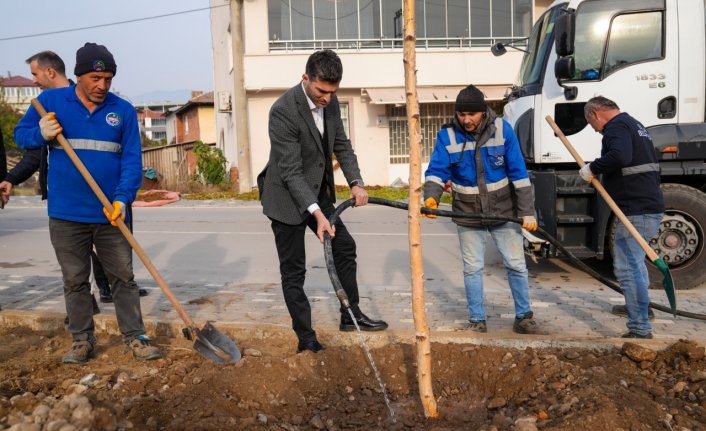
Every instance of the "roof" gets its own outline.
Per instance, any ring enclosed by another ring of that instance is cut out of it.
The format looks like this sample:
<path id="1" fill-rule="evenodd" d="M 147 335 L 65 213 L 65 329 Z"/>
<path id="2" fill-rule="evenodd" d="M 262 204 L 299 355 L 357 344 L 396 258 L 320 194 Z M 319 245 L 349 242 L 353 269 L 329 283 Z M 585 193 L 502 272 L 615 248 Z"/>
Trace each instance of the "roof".
<path id="1" fill-rule="evenodd" d="M 137 108 L 138 113 L 144 117 L 145 118 L 162 118 L 166 116 L 166 112 L 161 112 L 153 111 L 149 109 Z"/>
<path id="2" fill-rule="evenodd" d="M 37 86 L 33 83 L 32 79 L 26 78 L 22 76 L 11 76 L 7 77 L 0 77 L 0 86 L 7 87 L 33 87 Z"/>
<path id="3" fill-rule="evenodd" d="M 167 115 L 176 115 L 191 109 L 195 107 L 207 105 L 210 106 L 214 106 L 214 94 L 212 91 L 207 93 L 194 97 L 185 104 L 179 108 L 174 111 L 170 111 Z"/>

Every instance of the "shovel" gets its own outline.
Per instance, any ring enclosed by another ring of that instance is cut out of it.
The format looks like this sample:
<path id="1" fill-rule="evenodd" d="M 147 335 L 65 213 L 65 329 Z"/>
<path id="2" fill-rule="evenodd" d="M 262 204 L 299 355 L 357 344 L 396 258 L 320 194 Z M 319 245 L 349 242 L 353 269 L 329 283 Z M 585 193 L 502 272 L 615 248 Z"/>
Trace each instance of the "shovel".
<path id="1" fill-rule="evenodd" d="M 662 284 L 668 298 L 673 315 L 676 317 L 676 297 L 674 283 L 672 276 L 666 264 L 654 251 L 637 231 L 620 209 L 599 181 L 595 177 L 591 179 L 592 185 L 597 189 L 613 211 L 645 252 L 650 261 L 662 272 L 664 277 Z M 556 124 L 550 115 L 544 117 L 555 133 L 574 158 L 580 167 L 583 167 L 585 164 L 570 142 Z"/>
<path id="2" fill-rule="evenodd" d="M 219 331 L 214 326 L 207 322 L 203 328 L 199 330 L 170 290 L 165 281 L 154 266 L 121 218 L 117 218 L 116 222 L 117 226 L 127 240 L 184 322 L 190 332 L 190 339 L 195 339 L 193 348 L 204 357 L 217 363 L 238 362 L 242 355 L 235 342 Z M 64 136 L 60 133 L 56 138 L 107 211 L 113 213 L 113 206 L 102 191 Z M 39 101 L 35 98 L 30 102 L 40 116 L 44 117 L 47 113 Z"/>

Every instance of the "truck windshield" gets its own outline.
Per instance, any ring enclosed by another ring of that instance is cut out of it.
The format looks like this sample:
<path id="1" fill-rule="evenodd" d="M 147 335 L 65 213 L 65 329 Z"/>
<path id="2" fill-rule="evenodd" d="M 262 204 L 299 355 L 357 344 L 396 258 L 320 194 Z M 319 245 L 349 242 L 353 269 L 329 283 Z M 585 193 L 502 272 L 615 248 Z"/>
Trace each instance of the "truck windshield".
<path id="1" fill-rule="evenodd" d="M 542 15 L 533 28 L 528 41 L 528 48 L 523 58 L 517 83 L 518 87 L 523 87 L 534 84 L 540 84 L 543 77 L 546 63 L 551 50 L 553 38 L 554 23 L 559 12 L 566 4 L 560 4 L 547 11 Z"/>

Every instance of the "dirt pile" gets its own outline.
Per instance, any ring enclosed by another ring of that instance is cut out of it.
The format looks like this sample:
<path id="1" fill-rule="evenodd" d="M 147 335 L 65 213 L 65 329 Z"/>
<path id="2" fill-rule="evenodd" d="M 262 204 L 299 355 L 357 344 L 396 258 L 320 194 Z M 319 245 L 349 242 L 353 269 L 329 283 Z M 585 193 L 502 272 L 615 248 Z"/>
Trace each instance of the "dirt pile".
<path id="1" fill-rule="evenodd" d="M 165 354 L 165 360 L 138 363 L 131 358 L 117 337 L 100 337 L 96 358 L 82 366 L 61 365 L 60 358 L 69 347 L 69 337 L 63 333 L 39 333 L 24 329 L 2 334 L 0 355 L 0 429 L 25 430 L 107 430 L 128 429 L 201 430 L 242 429 L 266 430 L 413 429 L 444 430 L 467 429 L 492 430 L 645 430 L 649 429 L 694 430 L 706 429 L 706 366 L 703 347 L 684 340 L 658 352 L 634 344 L 610 350 L 520 350 L 476 345 L 434 344 L 432 349 L 434 390 L 442 417 L 435 420 L 425 420 L 418 398 L 414 345 L 389 345 L 372 351 L 391 398 L 397 421 L 392 423 L 377 384 L 360 346 L 331 346 L 325 352 L 295 354 L 293 338 L 289 333 L 264 332 L 262 338 L 238 341 L 246 356 L 240 363 L 216 367 L 193 352 L 187 340 L 163 339 L 156 341 Z"/>

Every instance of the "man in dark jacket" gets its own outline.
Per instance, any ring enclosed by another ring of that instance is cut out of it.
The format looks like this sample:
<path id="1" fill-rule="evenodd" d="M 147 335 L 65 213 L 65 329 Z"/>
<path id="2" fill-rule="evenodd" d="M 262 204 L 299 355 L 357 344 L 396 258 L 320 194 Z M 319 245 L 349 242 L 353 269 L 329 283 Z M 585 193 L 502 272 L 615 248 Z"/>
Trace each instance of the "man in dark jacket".
<path id="1" fill-rule="evenodd" d="M 660 183 L 660 168 L 653 143 L 648 132 L 642 124 L 626 113 L 622 114 L 616 102 L 598 95 L 587 102 L 584 109 L 585 118 L 594 129 L 603 135 L 601 157 L 585 165 L 579 172 L 581 178 L 588 182 L 596 175 L 603 175 L 602 182 L 606 190 L 641 236 L 648 241 L 657 234 L 665 209 Z M 649 281 L 644 251 L 622 223 L 618 220 L 613 251 L 613 263 L 615 275 L 624 293 L 626 305 L 614 307 L 613 313 L 627 312 L 627 331 L 622 338 L 652 338 L 652 328 L 648 316 L 649 293 Z"/>
<path id="2" fill-rule="evenodd" d="M 348 296 L 356 323 L 341 306 L 340 331 L 353 331 L 357 322 L 361 330 L 374 331 L 387 329 L 385 321 L 371 319 L 360 311 L 356 271 L 356 244 L 340 218 L 332 227 L 327 220 L 333 212 L 336 199 L 333 174 L 332 157 L 334 153 L 349 185 L 351 198 L 355 198 L 356 206 L 367 205 L 368 198 L 352 146 L 344 130 L 338 101 L 335 95 L 342 78 L 342 62 L 332 50 L 317 51 L 309 57 L 302 80 L 280 97 L 271 108 L 269 116 L 269 132 L 271 147 L 268 165 L 258 177 L 264 214 L 270 219 L 278 253 L 284 298 L 293 322 L 293 328 L 299 338 L 298 353 L 306 350 L 317 352 L 325 348 L 318 341 L 312 326 L 310 305 L 304 290 L 306 264 L 304 235 L 308 226 L 323 241 L 325 231 L 331 235 L 335 265 L 343 287 Z"/>

